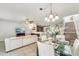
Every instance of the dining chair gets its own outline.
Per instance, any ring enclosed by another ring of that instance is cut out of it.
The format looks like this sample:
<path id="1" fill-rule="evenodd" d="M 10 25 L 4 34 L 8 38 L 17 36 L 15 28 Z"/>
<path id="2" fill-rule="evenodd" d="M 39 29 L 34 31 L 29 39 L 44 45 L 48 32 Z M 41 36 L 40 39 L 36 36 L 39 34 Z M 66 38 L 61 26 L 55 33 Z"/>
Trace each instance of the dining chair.
<path id="1" fill-rule="evenodd" d="M 38 56 L 54 56 L 54 49 L 53 45 L 49 45 L 42 42 L 37 41 L 38 52 Z"/>
<path id="2" fill-rule="evenodd" d="M 75 39 L 72 49 L 72 55 L 75 56 L 79 56 L 79 40 L 77 39 Z"/>

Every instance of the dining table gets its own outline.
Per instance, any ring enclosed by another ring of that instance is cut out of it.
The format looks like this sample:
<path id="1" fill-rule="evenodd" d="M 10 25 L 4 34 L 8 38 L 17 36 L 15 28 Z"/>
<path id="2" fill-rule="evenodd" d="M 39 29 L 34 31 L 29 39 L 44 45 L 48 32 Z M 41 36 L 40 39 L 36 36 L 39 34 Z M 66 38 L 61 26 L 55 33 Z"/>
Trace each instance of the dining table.
<path id="1" fill-rule="evenodd" d="M 55 53 L 55 56 L 72 56 L 72 50 L 70 45 L 68 44 L 67 43 L 67 41 L 61 42 L 56 40 L 56 41 L 49 42 L 51 41 L 49 40 L 45 40 L 41 42 L 43 43 L 53 45 Z M 38 53 L 38 48 L 37 50 L 37 55 Z M 65 43 L 65 42 L 66 42 L 66 43 Z"/>

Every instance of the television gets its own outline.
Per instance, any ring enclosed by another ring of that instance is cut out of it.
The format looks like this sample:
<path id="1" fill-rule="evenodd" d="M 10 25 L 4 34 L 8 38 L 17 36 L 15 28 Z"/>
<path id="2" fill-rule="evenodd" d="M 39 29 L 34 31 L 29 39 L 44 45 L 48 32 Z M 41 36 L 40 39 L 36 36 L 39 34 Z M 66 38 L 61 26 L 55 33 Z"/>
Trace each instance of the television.
<path id="1" fill-rule="evenodd" d="M 17 26 L 16 29 L 16 36 L 25 36 L 25 28 L 21 26 Z"/>

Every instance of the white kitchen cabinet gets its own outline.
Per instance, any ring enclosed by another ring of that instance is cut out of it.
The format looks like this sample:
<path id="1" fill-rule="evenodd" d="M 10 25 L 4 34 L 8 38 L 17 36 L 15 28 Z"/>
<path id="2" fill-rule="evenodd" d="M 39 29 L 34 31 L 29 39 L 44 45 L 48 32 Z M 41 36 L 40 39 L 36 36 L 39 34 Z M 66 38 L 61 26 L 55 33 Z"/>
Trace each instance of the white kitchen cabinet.
<path id="1" fill-rule="evenodd" d="M 30 44 L 31 40 L 28 38 L 24 38 L 23 41 L 23 46 Z"/>
<path id="2" fill-rule="evenodd" d="M 17 48 L 17 42 L 18 44 L 17 39 L 14 39 L 10 41 L 11 49 L 11 50 Z"/>
<path id="3" fill-rule="evenodd" d="M 29 36 L 18 37 L 14 37 L 5 39 L 5 51 L 9 51 L 23 46 L 33 43 L 37 41 L 37 36 L 33 35 L 27 35 Z"/>
<path id="4" fill-rule="evenodd" d="M 17 39 L 17 47 L 22 47 L 22 42 L 23 44 L 22 40 L 23 39 Z"/>
<path id="5" fill-rule="evenodd" d="M 23 39 L 23 46 L 26 45 L 33 43 L 37 41 L 37 36 L 33 35 L 34 36 L 29 36 Z"/>
<path id="6" fill-rule="evenodd" d="M 22 39 L 14 39 L 10 41 L 11 45 L 11 50 L 17 48 L 22 47 Z"/>
<path id="7" fill-rule="evenodd" d="M 7 37 L 7 39 L 5 39 L 5 51 L 10 51 L 11 49 L 10 41 Z"/>

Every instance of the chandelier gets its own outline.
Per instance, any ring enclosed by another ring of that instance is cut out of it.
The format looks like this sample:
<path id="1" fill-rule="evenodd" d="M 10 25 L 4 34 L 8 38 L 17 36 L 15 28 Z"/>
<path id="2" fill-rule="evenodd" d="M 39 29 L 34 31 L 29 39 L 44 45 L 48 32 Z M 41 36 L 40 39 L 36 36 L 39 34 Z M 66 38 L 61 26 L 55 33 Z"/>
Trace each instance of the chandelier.
<path id="1" fill-rule="evenodd" d="M 52 22 L 59 19 L 59 17 L 56 12 L 52 12 L 52 3 L 50 3 L 50 13 L 48 14 L 46 14 L 45 19 L 45 21 L 49 22 L 53 21 Z"/>

